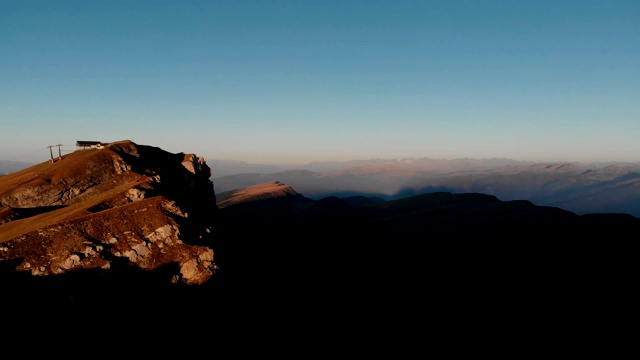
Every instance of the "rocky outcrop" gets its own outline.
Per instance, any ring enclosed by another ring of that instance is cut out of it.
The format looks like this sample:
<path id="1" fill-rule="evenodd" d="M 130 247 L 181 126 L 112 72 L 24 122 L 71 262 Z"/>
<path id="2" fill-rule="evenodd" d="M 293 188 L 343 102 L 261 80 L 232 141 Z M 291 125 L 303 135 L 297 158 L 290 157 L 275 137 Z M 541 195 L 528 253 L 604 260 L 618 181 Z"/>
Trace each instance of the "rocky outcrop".
<path id="1" fill-rule="evenodd" d="M 80 150 L 65 156 L 62 161 L 40 164 L 0 178 L 0 219 L 0 260 L 21 260 L 14 269 L 19 272 L 27 272 L 33 275 L 55 275 L 77 270 L 92 270 L 109 271 L 113 264 L 125 262 L 143 270 L 154 270 L 169 264 L 177 265 L 170 281 L 175 283 L 203 284 L 217 271 L 212 246 L 212 230 L 217 209 L 213 184 L 209 179 L 211 172 L 204 159 L 193 154 L 172 154 L 158 148 L 138 145 L 130 141 L 110 143 L 102 149 Z"/>

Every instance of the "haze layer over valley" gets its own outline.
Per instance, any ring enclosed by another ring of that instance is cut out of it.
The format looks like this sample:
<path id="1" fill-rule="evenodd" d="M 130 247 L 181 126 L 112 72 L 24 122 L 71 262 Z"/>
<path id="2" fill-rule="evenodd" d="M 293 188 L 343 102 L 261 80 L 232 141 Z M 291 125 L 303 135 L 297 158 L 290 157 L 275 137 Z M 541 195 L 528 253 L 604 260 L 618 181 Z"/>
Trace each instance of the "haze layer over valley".
<path id="1" fill-rule="evenodd" d="M 474 159 L 470 158 L 446 160 L 442 159 L 421 158 L 417 159 L 384 159 L 343 162 L 324 162 L 312 163 L 304 167 L 292 168 L 213 160 L 214 168 L 213 177 L 216 182 L 216 191 L 221 192 L 269 181 L 280 181 L 292 185 L 297 191 L 311 198 L 318 199 L 329 196 L 345 196 L 362 195 L 379 197 L 383 199 L 396 199 L 412 195 L 441 191 L 460 193 L 476 192 L 494 195 L 502 200 L 528 200 L 539 205 L 560 207 L 580 214 L 593 213 L 629 213 L 640 217 L 640 164 L 616 162 L 538 162 L 503 159 Z"/>

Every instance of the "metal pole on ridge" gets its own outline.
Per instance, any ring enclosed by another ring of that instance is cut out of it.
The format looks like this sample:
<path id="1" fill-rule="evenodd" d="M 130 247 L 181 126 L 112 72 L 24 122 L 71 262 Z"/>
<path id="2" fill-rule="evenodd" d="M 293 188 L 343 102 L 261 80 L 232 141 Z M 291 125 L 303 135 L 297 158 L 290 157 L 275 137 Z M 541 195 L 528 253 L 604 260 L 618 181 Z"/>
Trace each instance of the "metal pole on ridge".
<path id="1" fill-rule="evenodd" d="M 51 163 L 55 162 L 54 161 L 52 149 L 53 145 L 48 145 L 50 146 L 46 146 L 50 149 L 51 159 Z"/>

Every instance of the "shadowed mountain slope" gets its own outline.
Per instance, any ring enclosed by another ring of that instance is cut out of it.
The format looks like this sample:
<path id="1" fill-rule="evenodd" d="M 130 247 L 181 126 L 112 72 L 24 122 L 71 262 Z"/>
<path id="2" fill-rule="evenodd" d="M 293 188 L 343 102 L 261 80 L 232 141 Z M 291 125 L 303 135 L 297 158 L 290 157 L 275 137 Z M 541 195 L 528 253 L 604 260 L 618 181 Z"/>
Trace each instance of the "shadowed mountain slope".
<path id="1" fill-rule="evenodd" d="M 323 345 L 318 348 L 321 358 L 331 358 L 332 353 L 344 350 L 354 355 L 410 356 L 416 352 L 429 353 L 423 348 L 432 338 L 447 343 L 454 340 L 443 334 L 459 334 L 461 325 L 478 339 L 486 339 L 481 333 L 484 326 L 497 327 L 501 343 L 507 341 L 516 347 L 529 346 L 536 337 L 531 332 L 543 325 L 549 338 L 562 337 L 567 330 L 586 338 L 603 333 L 597 328 L 607 323 L 607 311 L 624 312 L 633 263 L 632 254 L 640 235 L 640 219 L 626 214 L 600 214 L 580 215 L 555 207 L 537 206 L 526 200 L 501 201 L 494 196 L 477 193 L 457 194 L 438 192 L 382 202 L 375 201 L 353 204 L 336 197 L 314 200 L 294 195 L 243 202 L 220 209 L 218 232 L 225 248 L 219 251 L 220 276 L 226 278 L 234 292 L 246 294 L 247 298 L 270 299 L 263 311 L 274 311 L 274 321 L 310 333 L 312 338 Z M 549 345 L 566 346 L 553 341 L 535 348 L 541 350 Z M 544 325 L 557 323 L 560 318 L 565 325 L 555 328 Z M 611 301 L 620 303 L 622 307 L 613 309 Z M 585 311 L 594 316 L 585 319 Z"/>

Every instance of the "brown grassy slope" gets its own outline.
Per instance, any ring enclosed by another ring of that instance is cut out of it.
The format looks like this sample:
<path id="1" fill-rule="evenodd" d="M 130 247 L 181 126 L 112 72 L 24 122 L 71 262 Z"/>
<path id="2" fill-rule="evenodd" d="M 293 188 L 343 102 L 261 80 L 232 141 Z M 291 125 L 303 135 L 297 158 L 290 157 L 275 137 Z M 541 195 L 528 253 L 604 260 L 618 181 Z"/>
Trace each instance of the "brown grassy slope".
<path id="1" fill-rule="evenodd" d="M 63 157 L 61 161 L 45 162 L 12 174 L 0 178 L 0 202 L 6 223 L 0 225 L 0 243 L 37 229 L 92 213 L 92 208 L 107 203 L 125 203 L 131 189 L 147 187 L 145 183 L 149 181 L 148 177 L 128 170 L 128 164 L 124 163 L 121 157 L 108 148 L 103 149 L 78 150 Z M 12 208 L 39 208 L 49 207 L 57 204 L 61 208 L 26 218 L 12 221 L 8 214 L 13 213 Z"/>
<path id="2" fill-rule="evenodd" d="M 122 196 L 132 187 L 145 182 L 140 179 L 138 182 L 126 183 L 81 202 L 35 216 L 10 222 L 0 225 L 0 243 L 17 237 L 35 230 L 47 227 L 57 223 L 70 220 L 84 216 L 92 213 L 91 208 L 109 200 Z"/>
<path id="3" fill-rule="evenodd" d="M 261 200 L 284 197 L 289 195 L 300 196 L 293 188 L 278 181 L 272 181 L 264 183 L 246 187 L 217 194 L 217 206 L 221 209 L 230 206 L 253 201 Z"/>
<path id="4" fill-rule="evenodd" d="M 120 184 L 140 179 L 141 175 L 128 171 L 130 167 L 121 157 L 109 148 L 97 150 L 79 150 L 65 156 L 63 160 L 52 163 L 42 163 L 7 176 L 0 179 L 0 205 L 17 208 L 73 204 L 93 195 L 110 189 Z"/>
<path id="5" fill-rule="evenodd" d="M 85 159 L 99 151 L 98 149 L 89 149 L 87 150 L 79 150 L 62 156 L 63 161 L 56 161 L 54 164 L 49 161 L 40 163 L 16 172 L 0 177 L 0 193 L 3 193 L 10 189 L 22 186 L 38 179 L 49 181 L 57 174 L 64 171 L 72 165 L 76 169 L 79 165 L 78 160 Z"/>

